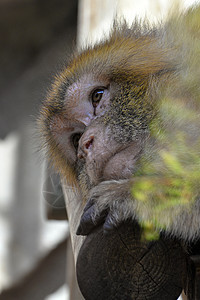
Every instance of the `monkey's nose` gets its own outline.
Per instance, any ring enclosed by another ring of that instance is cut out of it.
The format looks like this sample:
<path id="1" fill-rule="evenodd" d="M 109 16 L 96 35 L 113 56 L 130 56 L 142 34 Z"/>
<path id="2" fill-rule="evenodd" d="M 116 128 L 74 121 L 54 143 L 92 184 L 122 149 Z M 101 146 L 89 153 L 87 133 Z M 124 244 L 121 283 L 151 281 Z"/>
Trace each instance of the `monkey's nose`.
<path id="1" fill-rule="evenodd" d="M 86 158 L 88 155 L 91 149 L 92 145 L 94 141 L 94 137 L 93 135 L 85 136 L 83 135 L 79 142 L 78 154 L 77 155 L 78 159 L 86 159 Z"/>

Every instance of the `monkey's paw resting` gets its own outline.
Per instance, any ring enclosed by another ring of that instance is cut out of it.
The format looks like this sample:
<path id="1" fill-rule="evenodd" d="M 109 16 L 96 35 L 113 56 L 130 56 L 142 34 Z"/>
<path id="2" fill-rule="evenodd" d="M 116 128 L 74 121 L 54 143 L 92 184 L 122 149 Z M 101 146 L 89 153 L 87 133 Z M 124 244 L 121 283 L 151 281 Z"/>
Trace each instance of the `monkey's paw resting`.
<path id="1" fill-rule="evenodd" d="M 89 200 L 86 205 L 79 224 L 77 231 L 77 235 L 87 235 L 96 227 L 103 223 L 104 234 L 112 230 L 124 221 L 130 219 L 134 219 L 135 217 L 134 210 L 135 212 L 135 202 L 131 199 L 130 188 L 130 180 L 111 180 L 102 182 L 96 186 L 90 191 Z"/>

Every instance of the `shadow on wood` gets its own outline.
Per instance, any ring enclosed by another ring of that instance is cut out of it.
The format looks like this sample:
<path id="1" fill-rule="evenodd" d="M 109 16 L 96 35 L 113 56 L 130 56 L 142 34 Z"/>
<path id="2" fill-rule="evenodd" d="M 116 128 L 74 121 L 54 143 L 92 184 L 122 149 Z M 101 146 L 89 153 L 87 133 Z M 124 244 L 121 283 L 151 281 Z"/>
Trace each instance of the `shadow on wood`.
<path id="1" fill-rule="evenodd" d="M 141 230 L 137 224 L 128 222 L 124 224 L 109 235 L 104 235 L 100 226 L 87 237 L 80 250 L 76 265 L 77 271 L 77 277 L 80 289 L 86 300 L 101 300 L 105 299 L 109 300 L 114 299 L 127 300 L 131 299 L 144 300 L 174 300 L 178 298 L 186 282 L 186 270 L 187 266 L 186 255 L 179 242 L 163 237 L 156 241 L 148 242 L 141 242 L 140 238 L 141 234 Z"/>

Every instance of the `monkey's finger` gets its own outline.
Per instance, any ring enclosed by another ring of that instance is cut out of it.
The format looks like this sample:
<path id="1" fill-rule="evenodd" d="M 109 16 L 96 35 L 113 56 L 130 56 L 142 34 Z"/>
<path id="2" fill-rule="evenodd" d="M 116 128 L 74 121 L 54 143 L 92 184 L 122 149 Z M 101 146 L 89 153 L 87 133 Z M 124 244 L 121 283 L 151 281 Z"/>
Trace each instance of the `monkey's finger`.
<path id="1" fill-rule="evenodd" d="M 92 219 L 92 215 L 94 211 L 94 207 L 92 205 L 90 208 L 85 211 L 85 209 L 81 217 L 79 226 L 78 227 L 76 233 L 78 235 L 88 235 L 90 231 L 91 231 L 94 226 L 93 220 Z"/>
<path id="2" fill-rule="evenodd" d="M 84 214 L 90 207 L 94 205 L 94 199 L 92 198 L 90 199 L 89 200 L 86 205 L 83 211 Z"/>
<path id="3" fill-rule="evenodd" d="M 95 215 L 95 207 L 93 204 L 88 210 L 84 212 L 81 218 L 80 223 L 77 230 L 76 234 L 79 235 L 87 235 L 96 227 L 103 223 L 107 214 L 107 211 L 103 211 L 101 214 L 97 215 L 96 215 L 95 219 L 93 216 Z"/>
<path id="4" fill-rule="evenodd" d="M 116 228 L 120 225 L 120 222 L 116 220 L 116 219 L 112 213 L 110 212 L 107 217 L 106 216 L 105 222 L 103 226 L 104 232 L 104 234 L 109 234 Z"/>

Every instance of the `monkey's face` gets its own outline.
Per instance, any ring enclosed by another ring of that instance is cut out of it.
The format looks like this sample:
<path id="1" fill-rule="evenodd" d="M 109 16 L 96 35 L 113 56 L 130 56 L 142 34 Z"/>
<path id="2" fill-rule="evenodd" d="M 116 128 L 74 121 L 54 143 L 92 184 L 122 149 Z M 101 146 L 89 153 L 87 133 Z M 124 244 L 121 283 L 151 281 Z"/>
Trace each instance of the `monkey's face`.
<path id="1" fill-rule="evenodd" d="M 45 130 L 49 132 L 49 139 L 53 142 L 70 166 L 74 166 L 77 159 L 78 142 L 86 127 L 96 118 L 104 114 L 110 103 L 110 86 L 108 80 L 95 79 L 88 75 L 89 76 L 84 76 L 77 81 L 72 83 L 65 92 L 64 98 L 62 102 L 62 109 L 60 109 L 49 117 L 48 128 Z M 51 104 L 55 107 L 55 102 Z"/>
<path id="2" fill-rule="evenodd" d="M 139 100 L 143 99 L 153 74 L 158 74 L 172 65 L 165 59 L 165 52 L 156 42 L 156 36 L 149 38 L 134 36 L 129 32 L 125 40 L 121 30 L 118 32 L 113 31 L 113 38 L 99 44 L 92 49 L 88 48 L 84 52 L 75 54 L 68 66 L 62 73 L 58 75 L 46 100 L 41 111 L 39 123 L 40 131 L 42 134 L 42 140 L 47 151 L 47 155 L 58 171 L 66 177 L 76 169 L 78 142 L 86 127 L 90 125 L 92 121 L 106 113 L 104 120 L 108 124 L 112 123 L 113 133 L 116 139 L 120 142 L 125 139 L 130 142 L 133 137 L 140 135 L 139 128 L 142 132 L 146 126 L 143 119 L 148 119 L 149 114 L 148 105 L 145 105 L 141 112 L 141 102 L 146 102 Z M 126 135 L 121 133 L 121 128 L 125 128 Z"/>
<path id="3" fill-rule="evenodd" d="M 77 164 L 84 165 L 85 169 L 91 185 L 96 185 L 102 181 L 107 180 L 111 180 L 126 179 L 131 177 L 136 167 L 136 163 L 141 155 L 141 150 L 143 147 L 144 139 L 133 140 L 129 142 L 125 143 L 120 143 L 115 139 L 109 126 L 105 126 L 101 117 L 97 119 L 93 121 L 90 125 L 85 131 L 81 137 L 79 141 L 78 154 L 78 160 Z"/>
<path id="4" fill-rule="evenodd" d="M 47 108 L 43 114 L 42 118 L 45 125 L 45 132 L 48 133 L 47 139 L 47 149 L 52 152 L 52 160 L 58 171 L 63 173 L 67 178 L 67 168 L 71 167 L 74 170 L 78 170 L 79 160 L 77 156 L 79 146 L 79 158 L 80 156 L 80 149 L 86 150 L 84 143 L 89 145 L 87 151 L 87 156 L 83 155 L 88 175 L 92 184 L 96 184 L 102 180 L 127 178 L 132 175 L 136 159 L 141 148 L 140 144 L 142 139 L 135 139 L 132 133 L 133 130 L 139 132 L 138 126 L 133 126 L 136 113 L 134 114 L 138 105 L 133 109 L 131 104 L 130 120 L 119 118 L 116 115 L 121 108 L 123 113 L 123 103 L 127 101 L 131 103 L 136 97 L 134 92 L 130 89 L 131 85 L 129 84 L 129 90 L 122 88 L 123 81 L 120 84 L 107 78 L 88 74 L 83 76 L 70 84 L 66 87 L 62 98 L 56 103 L 55 99 L 57 99 L 59 93 L 50 95 Z M 79 143 L 80 138 L 88 127 L 90 131 L 87 131 Z M 52 114 L 48 107 L 54 108 Z M 94 135 L 92 142 L 89 136 Z M 111 123 L 108 127 L 107 120 Z M 47 110 L 49 115 L 45 115 Z M 56 106 L 60 109 L 55 110 Z"/>

